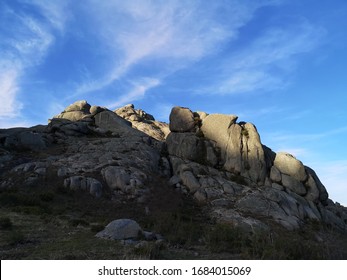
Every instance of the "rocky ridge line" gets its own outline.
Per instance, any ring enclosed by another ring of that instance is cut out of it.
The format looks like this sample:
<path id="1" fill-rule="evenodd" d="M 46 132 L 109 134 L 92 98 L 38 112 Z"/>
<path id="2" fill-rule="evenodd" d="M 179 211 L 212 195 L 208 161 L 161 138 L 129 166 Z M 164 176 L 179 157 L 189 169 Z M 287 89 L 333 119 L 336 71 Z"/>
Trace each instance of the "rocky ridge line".
<path id="1" fill-rule="evenodd" d="M 149 183 L 155 181 L 158 176 L 166 178 L 168 184 L 184 195 L 192 196 L 216 221 L 241 227 L 246 230 L 268 229 L 273 221 L 290 230 L 296 229 L 309 221 L 321 222 L 343 231 L 347 230 L 347 212 L 346 208 L 330 200 L 326 189 L 313 170 L 288 153 L 276 153 L 261 143 L 260 137 L 255 126 L 251 123 L 237 122 L 238 117 L 233 115 L 209 114 L 202 112 L 193 112 L 188 108 L 174 107 L 170 115 L 170 125 L 156 121 L 153 116 L 137 109 L 131 104 L 113 111 L 97 106 L 92 106 L 85 101 L 78 101 L 68 107 L 60 114 L 52 118 L 48 125 L 29 128 L 0 129 L 0 162 L 1 172 L 0 188 L 9 188 L 20 185 L 27 187 L 39 184 L 48 184 L 45 180 L 48 173 L 54 173 L 62 186 L 75 190 L 83 190 L 98 198 L 108 192 L 114 200 L 132 199 L 144 204 L 150 192 Z M 48 153 L 43 157 L 18 157 L 18 153 Z M 52 155 L 49 151 L 60 148 L 62 152 Z"/>

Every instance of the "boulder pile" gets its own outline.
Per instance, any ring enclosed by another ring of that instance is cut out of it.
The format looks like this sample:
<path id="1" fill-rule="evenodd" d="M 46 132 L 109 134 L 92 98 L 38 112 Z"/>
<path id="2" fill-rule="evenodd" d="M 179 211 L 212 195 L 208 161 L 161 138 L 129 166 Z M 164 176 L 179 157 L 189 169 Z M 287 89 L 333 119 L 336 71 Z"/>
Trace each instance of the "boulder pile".
<path id="1" fill-rule="evenodd" d="M 36 126 L 31 128 L 0 129 L 0 188 L 25 187 L 49 184 L 48 179 L 54 174 L 54 183 L 74 191 L 84 191 L 98 198 L 107 195 L 116 200 L 133 200 L 144 204 L 152 191 L 149 185 L 159 178 L 167 182 L 162 188 L 170 186 L 185 195 L 193 198 L 215 221 L 232 224 L 250 231 L 270 228 L 272 221 L 290 230 L 297 229 L 310 220 L 326 224 L 344 231 L 347 231 L 347 212 L 346 208 L 330 200 L 326 189 L 315 172 L 293 156 L 287 153 L 276 153 L 261 143 L 261 139 L 256 127 L 252 123 L 238 122 L 238 117 L 234 115 L 210 114 L 203 112 L 192 112 L 189 108 L 175 107 L 171 111 L 169 124 L 156 121 L 153 116 L 140 109 L 136 109 L 132 103 L 114 111 L 98 106 L 92 106 L 85 101 L 77 101 L 69 106 L 60 114 L 52 118 L 47 125 Z"/>

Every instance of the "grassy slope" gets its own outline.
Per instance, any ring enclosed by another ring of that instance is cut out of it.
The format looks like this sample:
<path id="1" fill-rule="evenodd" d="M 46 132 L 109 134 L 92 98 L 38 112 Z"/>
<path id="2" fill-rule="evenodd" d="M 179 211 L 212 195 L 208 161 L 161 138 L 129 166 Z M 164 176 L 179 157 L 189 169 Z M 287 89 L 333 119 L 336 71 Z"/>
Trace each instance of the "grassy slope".
<path id="1" fill-rule="evenodd" d="M 206 215 L 203 208 L 196 205 L 191 198 L 182 196 L 166 185 L 166 179 L 156 177 L 151 183 L 151 196 L 144 205 L 121 197 L 111 200 L 109 193 L 100 199 L 96 199 L 83 192 L 73 192 L 62 187 L 62 179 L 56 178 L 56 170 L 50 170 L 44 179 L 35 186 L 23 187 L 18 183 L 14 188 L 7 190 L 0 190 L 0 259 L 7 259 L 197 259 L 347 259 L 347 239 L 346 235 L 328 229 L 319 224 L 311 224 L 299 231 L 289 232 L 274 224 L 272 232 L 260 233 L 249 235 L 225 225 L 216 225 Z M 144 230 L 152 231 L 162 234 L 167 241 L 163 244 L 148 242 L 142 246 L 124 245 L 120 242 L 95 238 L 95 234 L 111 221 L 120 218 L 135 219 Z M 47 157 L 44 153 L 34 157 Z M 24 178 L 17 178 L 19 182 Z"/>

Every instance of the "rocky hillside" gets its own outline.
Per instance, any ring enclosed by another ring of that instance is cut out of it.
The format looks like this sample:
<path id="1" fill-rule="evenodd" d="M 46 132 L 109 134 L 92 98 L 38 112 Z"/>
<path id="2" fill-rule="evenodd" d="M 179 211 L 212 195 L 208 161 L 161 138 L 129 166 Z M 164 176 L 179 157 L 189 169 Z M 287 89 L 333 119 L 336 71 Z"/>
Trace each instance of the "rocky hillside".
<path id="1" fill-rule="evenodd" d="M 347 230 L 347 209 L 329 199 L 328 192 L 313 170 L 288 153 L 276 153 L 261 143 L 256 127 L 252 123 L 238 122 L 238 117 L 234 115 L 208 114 L 204 112 L 193 112 L 187 108 L 174 107 L 170 113 L 170 125 L 155 120 L 153 116 L 130 105 L 111 111 L 102 107 L 89 105 L 86 101 L 78 101 L 68 107 L 60 114 L 52 118 L 47 125 L 24 128 L 0 129 L 0 206 L 3 212 L 10 215 L 18 210 L 18 198 L 12 194 L 25 191 L 27 197 L 32 192 L 33 196 L 50 187 L 74 193 L 75 199 L 87 195 L 96 203 L 113 203 L 122 209 L 123 217 L 115 214 L 119 218 L 135 218 L 135 214 L 131 212 L 137 207 L 144 210 L 142 215 L 159 219 L 161 205 L 163 211 L 174 201 L 180 201 L 174 208 L 189 203 L 208 224 L 218 224 L 252 234 L 277 230 L 293 233 L 313 224 L 344 235 Z M 48 208 L 54 206 L 54 192 L 45 203 Z M 157 196 L 157 206 L 151 204 Z M 161 232 L 164 236 L 158 239 L 165 240 L 165 233 Z M 132 205 L 128 212 L 126 205 Z M 168 201 L 162 205 L 159 201 Z M 322 236 L 315 237 L 322 241 Z M 16 208 L 8 207 L 15 204 Z"/>

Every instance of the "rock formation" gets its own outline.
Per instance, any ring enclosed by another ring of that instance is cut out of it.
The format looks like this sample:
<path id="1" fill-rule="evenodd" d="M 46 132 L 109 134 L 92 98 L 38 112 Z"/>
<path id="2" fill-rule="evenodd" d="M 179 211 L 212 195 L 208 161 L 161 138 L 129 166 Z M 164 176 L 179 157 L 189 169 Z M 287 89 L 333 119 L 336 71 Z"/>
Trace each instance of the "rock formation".
<path id="1" fill-rule="evenodd" d="M 327 191 L 314 171 L 290 154 L 274 152 L 263 144 L 255 126 L 251 123 L 237 122 L 238 117 L 234 115 L 209 114 L 202 112 L 192 112 L 189 108 L 174 107 L 171 112 L 169 125 L 155 120 L 153 116 L 136 108 L 131 104 L 113 111 L 97 106 L 91 106 L 85 101 L 78 101 L 50 120 L 48 125 L 25 128 L 0 129 L 0 188 L 5 189 L 19 186 L 26 187 L 47 183 L 47 174 L 55 174 L 56 181 L 63 187 L 75 191 L 85 191 L 98 198 L 107 194 L 113 199 L 135 200 L 139 203 L 145 203 L 151 191 L 147 184 L 163 177 L 168 185 L 187 196 L 191 196 L 216 221 L 241 227 L 246 230 L 267 229 L 275 222 L 290 230 L 297 229 L 310 220 L 320 222 L 343 231 L 347 231 L 347 209 L 329 199 Z"/>

